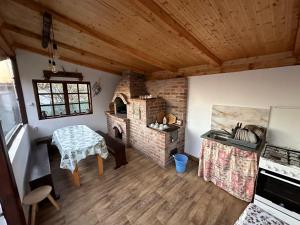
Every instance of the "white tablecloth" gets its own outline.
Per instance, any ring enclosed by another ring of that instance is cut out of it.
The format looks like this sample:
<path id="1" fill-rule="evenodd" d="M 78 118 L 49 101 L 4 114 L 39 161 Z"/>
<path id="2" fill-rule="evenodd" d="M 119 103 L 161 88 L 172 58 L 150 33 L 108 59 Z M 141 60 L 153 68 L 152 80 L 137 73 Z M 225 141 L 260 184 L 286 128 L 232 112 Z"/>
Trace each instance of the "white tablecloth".
<path id="1" fill-rule="evenodd" d="M 256 205 L 252 203 L 250 203 L 244 211 L 238 220 L 239 221 L 236 221 L 235 225 L 288 225 L 288 224 L 276 218 Z"/>
<path id="2" fill-rule="evenodd" d="M 107 158 L 108 154 L 107 147 L 104 138 L 88 127 L 84 125 L 77 125 L 73 126 L 68 126 L 54 131 L 52 139 L 52 144 L 55 144 L 59 150 L 61 155 L 61 159 L 60 168 L 67 169 L 73 172 L 75 169 L 77 164 L 80 160 L 84 159 L 89 155 L 94 155 L 99 154 L 103 159 Z"/>

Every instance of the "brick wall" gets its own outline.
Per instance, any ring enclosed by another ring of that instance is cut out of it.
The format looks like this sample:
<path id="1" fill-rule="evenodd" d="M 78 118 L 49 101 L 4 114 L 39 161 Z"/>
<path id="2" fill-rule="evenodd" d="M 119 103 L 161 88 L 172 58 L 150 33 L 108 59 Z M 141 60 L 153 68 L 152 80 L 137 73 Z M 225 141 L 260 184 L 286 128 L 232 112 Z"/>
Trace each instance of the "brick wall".
<path id="1" fill-rule="evenodd" d="M 122 119 L 114 115 L 107 113 L 108 133 L 114 137 L 113 124 L 117 122 L 126 132 L 123 135 L 123 140 L 126 145 L 130 145 L 141 152 L 150 157 L 161 166 L 164 167 L 170 162 L 170 151 L 176 148 L 180 151 L 183 151 L 184 147 L 184 137 L 186 116 L 187 96 L 187 80 L 184 78 L 179 78 L 167 80 L 153 81 L 144 81 L 144 78 L 139 75 L 130 73 L 124 73 L 120 82 L 116 89 L 115 94 L 121 93 L 126 95 L 128 103 L 127 106 L 127 119 Z M 178 130 L 178 139 L 171 143 L 171 134 L 166 132 L 152 129 L 146 126 L 155 121 L 159 112 L 161 111 L 174 114 L 179 119 L 183 120 L 184 124 Z M 144 94 L 151 94 L 159 97 L 154 99 L 142 100 L 137 97 Z"/>
<path id="2" fill-rule="evenodd" d="M 120 81 L 115 90 L 115 95 L 119 93 L 121 93 L 125 95 L 128 99 L 131 98 L 135 98 L 141 96 L 139 95 L 143 95 L 147 94 L 145 84 L 144 76 L 136 73 L 128 72 L 124 72 L 122 75 L 121 81 Z"/>
<path id="3" fill-rule="evenodd" d="M 146 81 L 145 83 L 148 93 L 154 96 L 158 96 L 165 100 L 166 104 L 166 112 L 174 114 L 177 118 L 183 120 L 183 124 L 178 131 L 178 143 L 167 143 L 166 155 L 169 155 L 169 152 L 176 147 L 180 152 L 184 152 L 185 132 L 185 128 L 187 112 L 187 100 L 188 82 L 186 78 L 174 78 L 174 79 Z M 166 140 L 170 140 L 167 137 Z"/>
<path id="4" fill-rule="evenodd" d="M 129 146 L 129 134 L 130 136 L 129 127 L 129 120 L 126 118 L 120 118 L 116 116 L 115 115 L 108 112 L 106 112 L 107 119 L 107 123 L 108 133 L 111 137 L 115 137 L 115 131 L 113 128 L 116 124 L 120 126 L 122 130 L 122 142 L 127 146 Z"/>
<path id="5" fill-rule="evenodd" d="M 131 75 L 123 73 L 122 77 L 115 90 L 115 94 L 120 93 L 125 94 L 127 98 L 131 98 L 131 94 L 130 87 L 129 82 L 130 84 L 130 76 Z"/>
<path id="6" fill-rule="evenodd" d="M 141 95 L 146 95 L 147 93 L 145 85 L 145 82 L 144 75 L 134 74 L 131 73 L 130 80 L 130 84 L 131 98 L 137 98 Z"/>
<path id="7" fill-rule="evenodd" d="M 188 83 L 186 78 L 173 78 L 175 79 L 147 81 L 145 83 L 148 93 L 154 96 L 158 96 L 162 98 L 166 101 L 166 112 L 174 114 L 177 118 L 182 120 L 186 123 L 187 97 Z"/>
<path id="8" fill-rule="evenodd" d="M 155 99 L 144 100 L 136 99 L 130 99 L 130 106 L 128 112 L 127 117 L 130 121 L 130 127 L 129 125 L 130 135 L 130 145 L 134 148 L 139 150 L 146 155 L 150 157 L 155 161 L 161 166 L 165 166 L 165 133 L 157 131 L 147 127 L 147 125 L 153 121 L 153 115 L 155 115 L 160 111 L 165 109 L 165 103 L 163 99 L 159 98 Z M 139 110 L 141 116 L 134 115 L 134 111 L 136 111 Z"/>

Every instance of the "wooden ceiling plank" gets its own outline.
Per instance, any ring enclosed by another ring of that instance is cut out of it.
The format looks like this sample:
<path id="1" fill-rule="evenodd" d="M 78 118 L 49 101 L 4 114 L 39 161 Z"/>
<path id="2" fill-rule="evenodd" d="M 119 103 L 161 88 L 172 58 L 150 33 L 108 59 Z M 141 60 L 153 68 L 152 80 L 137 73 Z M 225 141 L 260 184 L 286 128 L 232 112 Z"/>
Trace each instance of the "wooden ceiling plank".
<path id="1" fill-rule="evenodd" d="M 270 68 L 286 66 L 295 65 L 299 65 L 299 58 L 295 57 L 294 53 L 291 50 L 286 52 L 276 53 L 275 54 L 263 55 L 254 57 L 250 57 L 227 61 L 223 62 L 222 66 L 213 66 L 209 64 L 205 65 L 201 65 L 183 68 L 180 68 L 177 73 L 173 73 L 166 71 L 158 71 L 153 73 L 146 76 L 147 79 L 168 79 L 177 77 L 194 76 L 207 75 L 212 74 L 232 72 L 243 71 L 257 69 Z"/>
<path id="2" fill-rule="evenodd" d="M 59 60 L 61 60 L 65 61 L 79 65 L 85 66 L 91 68 L 102 71 L 107 72 L 118 75 L 121 75 L 121 73 L 114 71 L 116 70 L 111 70 L 97 65 L 91 64 L 77 60 L 66 57 L 62 55 L 63 56 L 60 56 Z M 43 55 L 48 57 L 49 55 L 48 51 L 47 51 L 29 46 L 25 45 L 21 43 L 14 43 L 13 46 L 16 50 L 17 48 Z"/>
<path id="3" fill-rule="evenodd" d="M 57 41 L 55 42 L 59 45 L 58 46 L 72 51 L 81 55 L 84 55 L 93 57 L 108 64 L 124 67 L 129 70 L 136 71 L 134 72 L 144 73 L 145 71 L 139 68 L 123 64 L 124 63 L 117 62 L 111 59 L 106 58 L 85 50 L 77 48 L 73 46 Z M 6 30 L 10 31 L 35 39 L 39 41 L 41 41 L 42 37 L 41 35 L 34 33 L 30 31 L 11 24 L 5 23 L 3 23 L 0 29 L 2 30 Z"/>
<path id="4" fill-rule="evenodd" d="M 293 58 L 294 56 L 293 52 L 291 51 L 285 51 L 287 52 L 283 52 L 271 54 L 258 56 L 243 58 L 232 60 L 225 61 L 222 65 L 224 67 L 234 65 L 248 64 L 262 62 L 262 61 L 267 62 L 265 61 L 279 60 L 289 58 Z"/>
<path id="5" fill-rule="evenodd" d="M 11 0 L 17 3 L 32 10 L 42 13 L 46 11 L 52 14 L 53 18 L 58 21 L 75 29 L 81 32 L 83 32 L 104 42 L 117 48 L 122 50 L 128 54 L 143 61 L 159 68 L 169 70 L 174 72 L 178 69 L 173 66 L 164 63 L 143 52 L 132 47 L 103 33 L 94 30 L 89 27 L 79 23 L 51 9 L 46 7 L 42 4 L 31 1 L 23 0 Z"/>
<path id="6" fill-rule="evenodd" d="M 213 65 L 221 65 L 221 60 L 216 56 L 204 45 L 187 30 L 180 24 L 168 13 L 156 3 L 154 1 L 150 0 L 138 0 L 138 1 L 152 12 L 163 21 L 167 24 L 174 30 L 177 32 L 179 36 L 184 38 L 199 50 L 203 56 L 203 58 Z"/>

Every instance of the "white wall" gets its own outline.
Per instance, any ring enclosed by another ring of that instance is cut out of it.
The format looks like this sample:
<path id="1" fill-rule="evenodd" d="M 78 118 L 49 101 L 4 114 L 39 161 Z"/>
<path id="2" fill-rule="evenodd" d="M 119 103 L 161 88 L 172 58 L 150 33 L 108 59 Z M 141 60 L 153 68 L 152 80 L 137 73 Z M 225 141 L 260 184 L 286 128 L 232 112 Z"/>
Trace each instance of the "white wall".
<path id="1" fill-rule="evenodd" d="M 120 80 L 120 76 L 92 69 L 85 67 L 62 61 L 57 62 L 59 70 L 62 64 L 66 71 L 77 71 L 82 73 L 85 81 L 90 81 L 92 86 L 100 77 L 102 86 L 102 92 L 97 96 L 93 97 L 93 114 L 68 117 L 44 120 L 39 120 L 36 106 L 32 83 L 32 79 L 43 79 L 43 70 L 47 69 L 48 65 L 48 58 L 43 56 L 22 50 L 17 49 L 16 55 L 25 101 L 29 124 L 34 129 L 33 135 L 36 137 L 47 136 L 52 134 L 54 130 L 68 125 L 83 124 L 87 125 L 93 129 L 99 129 L 105 132 L 107 131 L 106 122 L 106 117 L 104 111 L 108 109 L 108 106 L 112 98 L 115 87 Z"/>
<path id="2" fill-rule="evenodd" d="M 188 109 L 186 135 L 185 151 L 198 158 L 200 146 L 200 136 L 210 130 L 211 120 L 211 113 L 212 105 L 216 104 L 220 105 L 243 106 L 265 108 L 272 106 L 300 106 L 300 66 L 290 66 L 278 68 L 266 69 L 229 73 L 201 76 L 189 77 L 188 100 Z"/>
<path id="3" fill-rule="evenodd" d="M 9 155 L 12 165 L 12 167 L 17 186 L 20 198 L 22 202 L 22 200 L 27 191 L 29 186 L 27 176 L 26 170 L 28 165 L 28 158 L 30 151 L 31 148 L 30 143 L 30 133 L 28 125 L 26 125 L 21 128 L 12 145 L 9 150 Z M 27 218 L 29 208 L 24 206 L 24 210 L 26 218 Z"/>

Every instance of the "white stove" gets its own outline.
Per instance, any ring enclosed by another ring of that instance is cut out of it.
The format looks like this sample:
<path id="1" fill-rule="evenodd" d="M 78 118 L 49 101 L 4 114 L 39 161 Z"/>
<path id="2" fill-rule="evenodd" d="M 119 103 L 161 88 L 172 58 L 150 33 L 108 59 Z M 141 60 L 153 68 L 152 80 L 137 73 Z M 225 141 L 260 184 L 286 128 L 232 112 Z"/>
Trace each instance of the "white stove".
<path id="1" fill-rule="evenodd" d="M 279 147 L 267 144 L 261 156 L 259 163 L 259 168 L 275 172 L 275 173 L 295 179 L 299 181 L 300 181 L 300 151 L 297 151 Z"/>
<path id="2" fill-rule="evenodd" d="M 300 225 L 300 137 L 299 133 L 300 129 L 300 108 L 274 107 L 271 110 L 267 136 L 267 142 L 260 158 L 259 165 L 259 170 L 256 187 L 256 191 L 254 199 L 254 203 L 274 216 L 286 222 L 291 225 Z"/>

